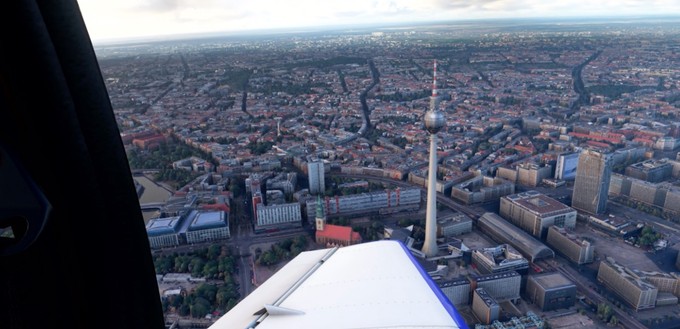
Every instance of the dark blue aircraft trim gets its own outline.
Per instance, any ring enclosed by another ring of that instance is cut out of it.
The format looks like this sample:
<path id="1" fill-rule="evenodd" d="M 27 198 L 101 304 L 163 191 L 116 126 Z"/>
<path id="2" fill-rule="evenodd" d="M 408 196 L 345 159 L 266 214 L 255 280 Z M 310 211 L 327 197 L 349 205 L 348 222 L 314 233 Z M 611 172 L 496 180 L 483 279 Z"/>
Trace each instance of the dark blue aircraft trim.
<path id="1" fill-rule="evenodd" d="M 465 322 L 450 301 L 444 294 L 438 286 L 424 270 L 419 264 L 416 260 L 412 254 L 404 244 L 400 242 L 398 242 L 408 256 L 411 261 L 418 270 L 423 278 L 428 284 L 428 285 L 437 297 L 442 305 L 447 311 L 460 329 L 469 329 Z"/>

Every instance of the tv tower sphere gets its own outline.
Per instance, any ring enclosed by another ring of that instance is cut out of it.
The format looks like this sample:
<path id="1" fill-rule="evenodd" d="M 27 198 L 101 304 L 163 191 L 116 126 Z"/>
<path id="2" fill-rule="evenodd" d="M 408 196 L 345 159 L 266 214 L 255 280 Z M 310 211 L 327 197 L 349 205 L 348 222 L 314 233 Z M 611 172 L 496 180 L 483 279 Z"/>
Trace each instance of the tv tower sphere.
<path id="1" fill-rule="evenodd" d="M 424 118 L 424 122 L 426 130 L 431 134 L 435 134 L 439 132 L 444 126 L 446 122 L 444 117 L 442 113 L 438 111 L 434 110 L 430 110 L 425 113 Z"/>

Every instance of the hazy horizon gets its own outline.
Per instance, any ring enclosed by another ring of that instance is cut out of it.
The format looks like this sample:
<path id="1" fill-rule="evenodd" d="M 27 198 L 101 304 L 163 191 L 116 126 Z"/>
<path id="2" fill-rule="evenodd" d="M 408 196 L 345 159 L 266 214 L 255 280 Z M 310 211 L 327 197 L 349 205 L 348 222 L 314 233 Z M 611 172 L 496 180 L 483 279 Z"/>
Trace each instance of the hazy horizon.
<path id="1" fill-rule="evenodd" d="M 332 0 L 320 2 L 312 0 L 298 0 L 289 2 L 270 0 L 237 1 L 233 0 L 123 0 L 112 2 L 103 2 L 95 0 L 78 0 L 79 5 L 92 40 L 97 43 L 152 38 L 219 33 L 234 33 L 307 29 L 347 28 L 370 25 L 411 24 L 480 20 L 525 19 L 595 19 L 599 17 L 618 18 L 667 16 L 671 13 L 680 13 L 680 3 L 668 0 L 628 0 L 624 1 L 606 0 L 595 2 L 584 0 L 573 0 L 548 3 L 536 0 Z"/>
<path id="2" fill-rule="evenodd" d="M 599 16 L 577 17 L 540 17 L 518 18 L 489 18 L 429 21 L 413 21 L 361 24 L 304 26 L 298 27 L 238 30 L 211 31 L 157 35 L 134 36 L 104 39 L 95 39 L 91 33 L 90 37 L 96 46 L 110 46 L 151 42 L 160 42 L 227 37 L 272 36 L 289 35 L 299 33 L 305 34 L 329 32 L 342 32 L 372 30 L 391 30 L 397 28 L 412 28 L 439 25 L 458 25 L 487 24 L 491 26 L 500 27 L 504 25 L 527 24 L 531 25 L 552 24 L 602 24 L 613 23 L 618 24 L 647 23 L 651 20 L 656 23 L 662 22 L 666 20 L 671 21 L 680 20 L 680 15 L 632 15 L 628 16 Z"/>

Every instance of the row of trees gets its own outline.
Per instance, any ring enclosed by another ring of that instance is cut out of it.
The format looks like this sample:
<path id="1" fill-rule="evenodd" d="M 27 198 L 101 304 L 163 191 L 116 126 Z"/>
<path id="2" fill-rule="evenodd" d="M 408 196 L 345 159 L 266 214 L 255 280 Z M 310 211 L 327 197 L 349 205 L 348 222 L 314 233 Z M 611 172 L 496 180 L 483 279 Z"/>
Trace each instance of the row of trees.
<path id="1" fill-rule="evenodd" d="M 362 237 L 362 240 L 365 242 L 380 240 L 382 235 L 384 232 L 384 224 L 378 220 L 373 219 L 369 226 L 364 227 L 356 226 L 352 228 L 354 232 L 359 232 Z"/>
<path id="2" fill-rule="evenodd" d="M 598 318 L 604 322 L 608 323 L 613 326 L 616 326 L 619 322 L 617 318 L 613 313 L 613 311 L 609 305 L 605 303 L 602 303 L 598 304 L 597 312 Z"/>
<path id="3" fill-rule="evenodd" d="M 212 156 L 208 153 L 172 139 L 165 143 L 161 143 L 157 149 L 153 150 L 148 150 L 130 149 L 127 154 L 130 166 L 134 169 L 170 169 L 173 162 L 193 156 L 199 157 L 208 161 L 212 161 Z"/>
<path id="4" fill-rule="evenodd" d="M 308 244 L 308 241 L 304 234 L 296 237 L 287 239 L 281 242 L 272 245 L 269 250 L 260 253 L 256 260 L 256 264 L 266 266 L 273 265 L 285 260 L 291 259 L 303 251 L 304 251 Z"/>
<path id="5" fill-rule="evenodd" d="M 233 284 L 226 284 L 219 286 L 205 283 L 201 283 L 196 289 L 185 295 L 173 295 L 163 299 L 162 304 L 164 312 L 173 312 L 183 316 L 191 316 L 195 318 L 201 318 L 212 312 L 217 311 L 221 313 L 227 312 L 237 304 L 239 299 L 238 287 Z"/>
<path id="6" fill-rule="evenodd" d="M 162 303 L 164 312 L 175 312 L 182 316 L 191 316 L 197 318 L 203 317 L 207 314 L 217 311 L 221 313 L 226 312 L 238 303 L 240 296 L 238 289 L 238 285 L 234 280 L 233 274 L 236 270 L 236 259 L 227 248 L 217 245 L 211 245 L 210 247 L 187 254 L 177 254 L 153 256 L 157 274 L 165 274 L 170 272 L 181 273 L 190 273 L 196 277 L 203 277 L 207 279 L 217 279 L 222 281 L 200 284 L 193 290 L 185 294 L 175 295 L 163 298 Z"/>
<path id="7" fill-rule="evenodd" d="M 264 142 L 250 142 L 247 146 L 254 155 L 261 155 L 265 153 L 271 149 L 274 144 L 273 142 L 266 141 Z"/>
<path id="8" fill-rule="evenodd" d="M 182 169 L 162 169 L 153 177 L 158 181 L 171 182 L 175 189 L 178 189 L 187 184 L 199 176 L 201 174 L 196 172 Z"/>
<path id="9" fill-rule="evenodd" d="M 655 232 L 651 226 L 645 226 L 638 237 L 637 242 L 639 245 L 648 247 L 653 245 L 656 241 L 662 238 L 662 234 Z"/>
<path id="10" fill-rule="evenodd" d="M 235 256 L 231 255 L 228 248 L 217 245 L 211 245 L 210 247 L 188 254 L 179 254 L 175 253 L 168 255 L 158 255 L 154 256 L 154 263 L 157 274 L 178 273 L 190 273 L 195 277 L 203 277 L 207 279 L 216 279 L 231 280 L 231 276 L 236 270 L 237 261 Z"/>

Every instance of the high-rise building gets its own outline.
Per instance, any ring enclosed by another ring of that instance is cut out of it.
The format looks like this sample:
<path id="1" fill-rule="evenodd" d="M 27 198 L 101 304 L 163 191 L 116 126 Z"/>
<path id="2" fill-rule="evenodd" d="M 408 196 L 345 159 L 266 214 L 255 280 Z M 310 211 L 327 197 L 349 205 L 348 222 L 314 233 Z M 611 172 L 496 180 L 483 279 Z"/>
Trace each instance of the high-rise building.
<path id="1" fill-rule="evenodd" d="M 430 134 L 429 166 L 428 171 L 428 189 L 427 200 L 426 217 L 425 240 L 422 249 L 423 253 L 428 257 L 435 256 L 438 250 L 436 240 L 437 227 L 436 190 L 437 160 L 437 134 L 439 130 L 444 127 L 446 121 L 442 113 L 438 111 L 439 98 L 436 85 L 437 69 L 436 60 L 434 64 L 433 84 L 432 95 L 430 99 L 430 109 L 424 116 L 424 123 L 426 131 Z"/>
<path id="2" fill-rule="evenodd" d="M 309 190 L 311 194 L 323 194 L 325 190 L 324 164 L 322 161 L 321 161 L 317 161 L 313 162 L 308 162 L 308 172 Z"/>
<path id="3" fill-rule="evenodd" d="M 585 150 L 580 153 L 577 169 L 572 199 L 572 207 L 585 212 L 593 214 L 598 214 L 603 213 L 606 209 L 610 179 L 612 168 L 612 158 L 610 154 L 589 150 Z"/>

